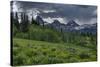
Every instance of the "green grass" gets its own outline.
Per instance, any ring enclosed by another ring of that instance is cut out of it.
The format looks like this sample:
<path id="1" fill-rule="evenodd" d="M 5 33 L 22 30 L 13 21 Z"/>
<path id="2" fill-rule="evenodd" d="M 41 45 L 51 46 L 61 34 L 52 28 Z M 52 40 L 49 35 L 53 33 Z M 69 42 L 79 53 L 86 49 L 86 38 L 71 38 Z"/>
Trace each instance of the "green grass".
<path id="1" fill-rule="evenodd" d="M 13 41 L 13 64 L 14 66 L 21 65 L 29 65 L 44 64 L 49 64 L 64 63 L 79 62 L 94 61 L 98 60 L 97 59 L 96 55 L 96 51 L 95 51 L 92 49 L 87 47 L 83 47 L 79 45 L 71 44 L 73 43 L 53 43 L 42 41 L 38 41 L 32 40 L 22 39 L 14 38 Z"/>

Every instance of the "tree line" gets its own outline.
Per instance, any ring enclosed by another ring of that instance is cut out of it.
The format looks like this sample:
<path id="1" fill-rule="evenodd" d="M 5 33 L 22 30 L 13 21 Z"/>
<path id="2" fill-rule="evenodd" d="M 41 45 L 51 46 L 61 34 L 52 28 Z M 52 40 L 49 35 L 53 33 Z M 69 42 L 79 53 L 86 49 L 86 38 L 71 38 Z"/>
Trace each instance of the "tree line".
<path id="1" fill-rule="evenodd" d="M 36 25 L 40 25 L 40 23 L 39 22 L 44 20 L 39 20 L 41 21 L 37 20 L 36 21 L 33 19 L 33 15 L 31 21 L 29 21 L 29 19 L 28 15 L 24 12 L 19 13 L 21 14 L 20 17 L 21 22 L 19 22 L 18 12 L 13 13 L 12 11 L 11 13 L 11 22 L 16 28 L 22 32 L 27 32 L 29 29 L 29 25 L 32 24 Z M 44 22 L 42 22 L 42 26 L 44 26 Z M 42 18 L 39 16 L 37 16 L 37 18 Z"/>
<path id="2" fill-rule="evenodd" d="M 96 41 L 96 36 L 91 34 L 92 33 L 86 33 L 72 32 L 74 33 L 70 32 L 64 32 L 62 28 L 61 29 L 60 31 L 55 30 L 52 28 L 51 28 L 44 26 L 44 23 L 40 16 L 37 16 L 36 20 L 34 20 L 33 15 L 30 22 L 28 15 L 24 12 L 20 13 L 20 20 L 21 20 L 19 23 L 19 17 L 17 12 L 15 13 L 11 12 L 11 22 L 13 25 L 13 35 L 17 37 L 28 39 L 37 40 L 47 41 L 54 42 L 63 42 L 61 41 L 66 42 L 70 42 L 68 43 L 73 42 L 71 43 L 78 42 L 82 42 L 82 40 L 85 41 L 86 37 L 90 38 L 93 43 Z M 41 21 L 42 24 L 40 24 Z M 41 20 L 38 20 L 39 19 Z"/>

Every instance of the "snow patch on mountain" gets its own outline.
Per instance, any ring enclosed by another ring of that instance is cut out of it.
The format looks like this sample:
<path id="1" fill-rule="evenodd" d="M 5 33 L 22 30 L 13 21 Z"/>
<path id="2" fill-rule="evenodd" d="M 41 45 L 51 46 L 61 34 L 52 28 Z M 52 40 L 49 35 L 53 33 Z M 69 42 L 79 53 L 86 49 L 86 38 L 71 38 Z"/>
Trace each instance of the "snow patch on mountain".
<path id="1" fill-rule="evenodd" d="M 57 20 L 61 23 L 66 23 L 66 22 L 65 18 L 58 17 L 56 18 L 57 17 L 53 18 L 49 17 L 47 18 L 43 18 L 43 20 L 49 23 L 51 23 L 55 21 L 53 20 Z"/>

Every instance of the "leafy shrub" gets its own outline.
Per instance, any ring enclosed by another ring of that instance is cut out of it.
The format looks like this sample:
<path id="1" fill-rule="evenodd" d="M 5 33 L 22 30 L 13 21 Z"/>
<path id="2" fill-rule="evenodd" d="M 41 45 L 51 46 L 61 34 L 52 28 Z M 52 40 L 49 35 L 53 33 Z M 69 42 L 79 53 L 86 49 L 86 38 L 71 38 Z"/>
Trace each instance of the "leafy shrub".
<path id="1" fill-rule="evenodd" d="M 17 56 L 13 56 L 14 63 L 12 64 L 17 65 L 21 65 L 25 64 L 26 60 L 27 60 L 27 56 L 26 56 L 23 54 L 18 54 Z"/>
<path id="2" fill-rule="evenodd" d="M 52 48 L 51 51 L 56 51 L 56 48 Z"/>
<path id="3" fill-rule="evenodd" d="M 17 33 L 15 37 L 20 38 L 27 39 L 31 38 L 29 36 L 29 33 L 25 33 L 21 32 L 19 33 Z"/>
<path id="4" fill-rule="evenodd" d="M 78 56 L 82 59 L 85 59 L 90 58 L 89 54 L 87 53 L 82 53 Z"/>
<path id="5" fill-rule="evenodd" d="M 79 58 L 78 60 L 76 57 L 72 57 L 68 59 L 68 62 L 72 62 L 71 63 L 75 62 L 79 62 Z"/>
<path id="6" fill-rule="evenodd" d="M 42 52 L 43 55 L 47 55 L 47 52 Z"/>

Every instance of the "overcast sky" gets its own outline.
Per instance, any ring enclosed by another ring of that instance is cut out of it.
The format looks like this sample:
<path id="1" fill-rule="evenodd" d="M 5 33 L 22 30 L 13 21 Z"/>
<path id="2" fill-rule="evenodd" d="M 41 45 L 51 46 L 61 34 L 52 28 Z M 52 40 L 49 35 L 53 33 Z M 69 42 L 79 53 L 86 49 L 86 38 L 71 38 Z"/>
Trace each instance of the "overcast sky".
<path id="1" fill-rule="evenodd" d="M 17 1 L 13 1 L 15 2 L 11 2 L 11 11 L 16 12 L 27 12 L 31 19 L 32 14 L 33 15 L 35 19 L 37 15 L 40 15 L 43 19 L 43 20 L 48 22 L 50 23 L 57 19 L 58 20 L 62 23 L 66 23 L 70 20 L 75 20 L 78 24 L 82 25 L 80 24 L 92 24 L 97 22 L 97 8 L 96 6 L 92 6 L 91 4 L 91 6 L 87 5 L 78 5 L 66 4 L 62 4 L 48 3 L 35 2 L 31 2 Z"/>

